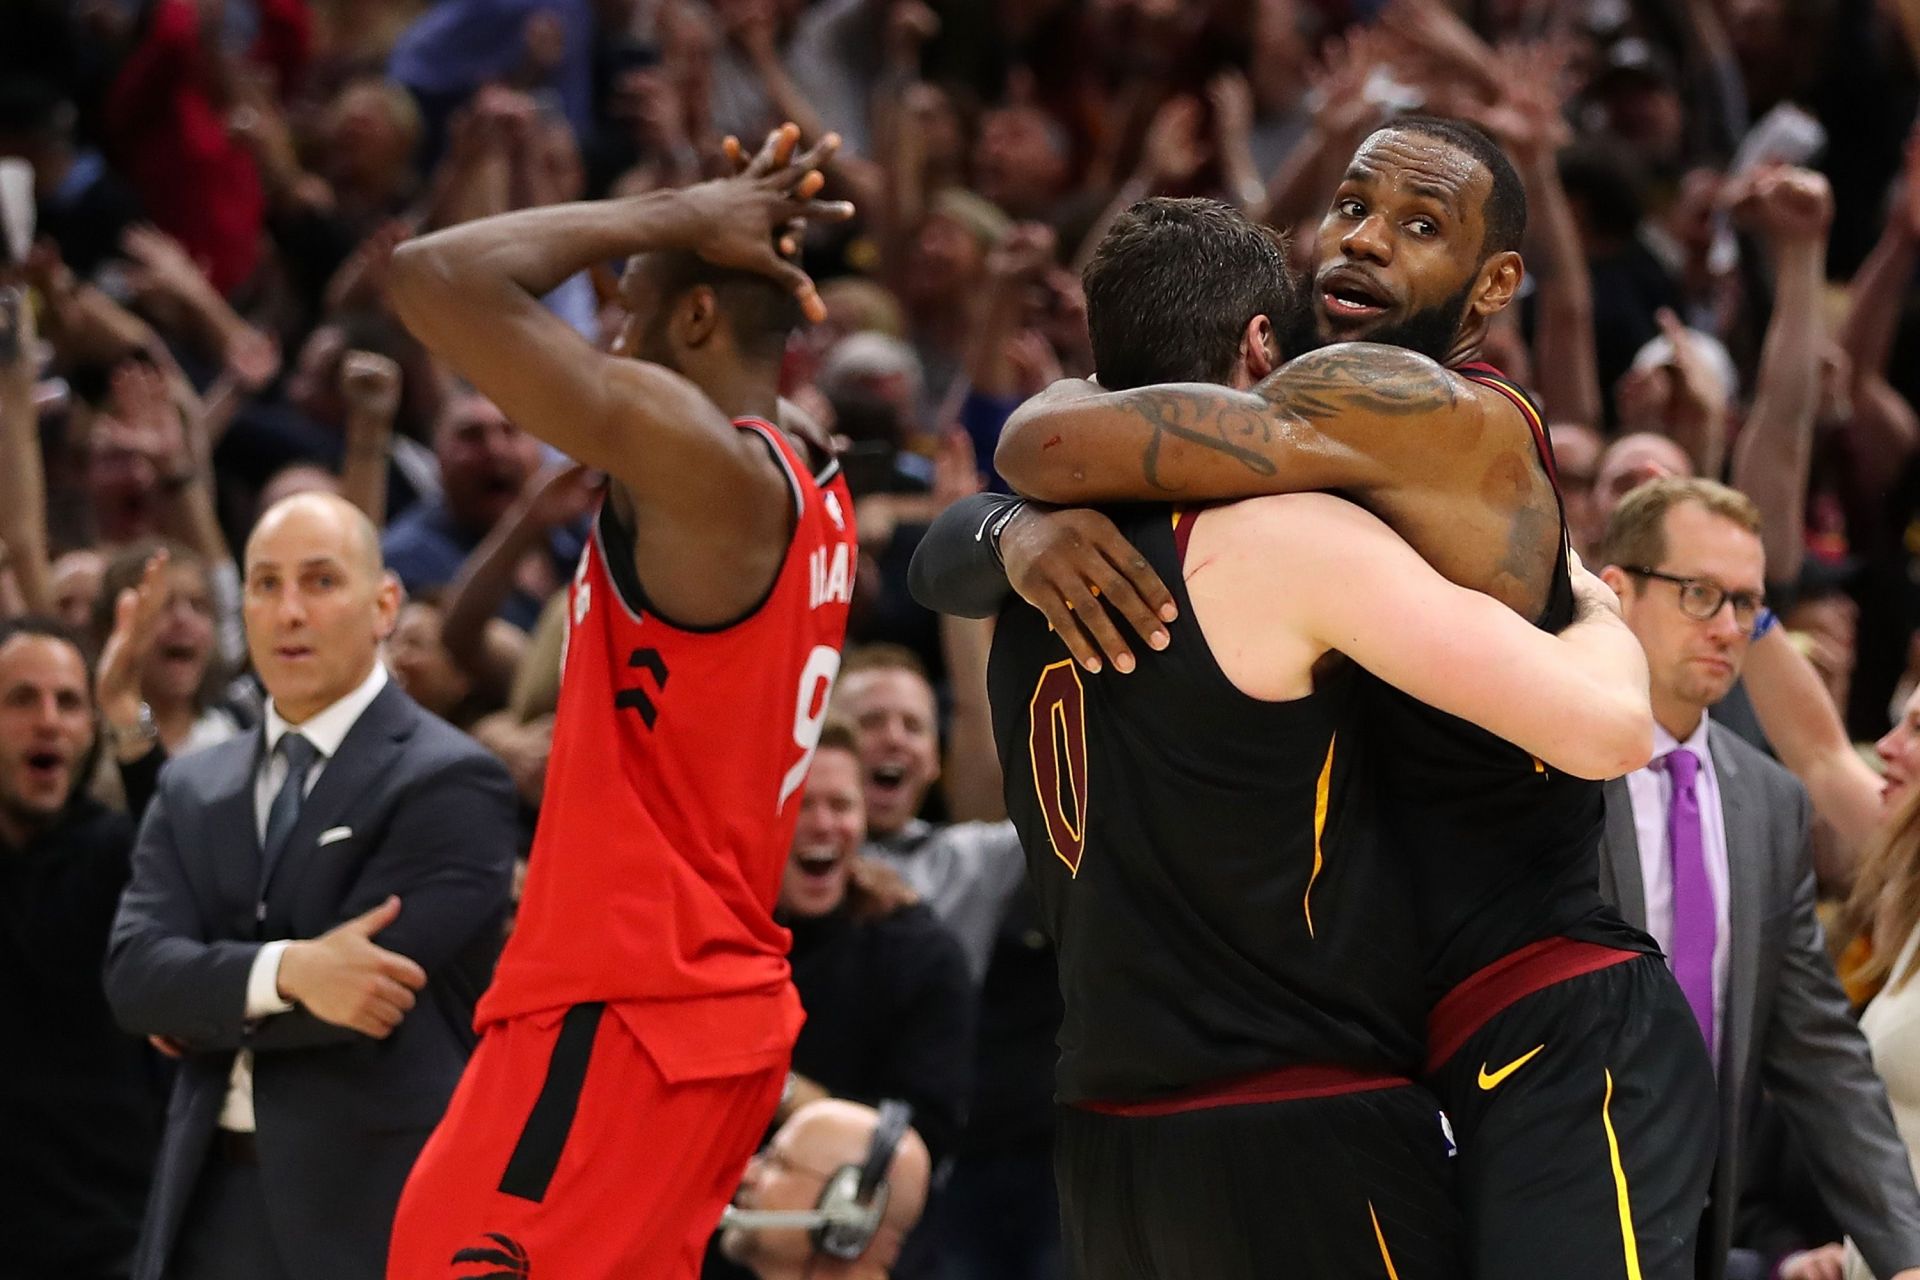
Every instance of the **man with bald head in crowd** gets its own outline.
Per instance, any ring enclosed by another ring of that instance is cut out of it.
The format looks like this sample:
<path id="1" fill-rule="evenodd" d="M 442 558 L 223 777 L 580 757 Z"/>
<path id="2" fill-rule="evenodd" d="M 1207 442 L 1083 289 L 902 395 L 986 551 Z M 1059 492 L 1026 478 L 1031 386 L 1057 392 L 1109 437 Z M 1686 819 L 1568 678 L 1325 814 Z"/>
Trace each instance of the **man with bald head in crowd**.
<path id="1" fill-rule="evenodd" d="M 259 730 L 168 764 L 142 824 L 108 952 L 105 989 L 118 1020 L 181 1060 L 133 1275 L 138 1280 L 379 1280 L 393 1214 L 408 1169 L 446 1105 L 472 1045 L 471 1016 L 498 952 L 513 856 L 511 783 L 502 766 L 470 740 L 419 708 L 390 680 L 378 654 L 399 610 L 400 586 L 383 567 L 377 534 L 359 510 L 330 493 L 288 497 L 263 515 L 245 548 L 244 616 L 251 659 L 270 701 Z"/>
<path id="2" fill-rule="evenodd" d="M 1610 443 L 1600 456 L 1594 473 L 1592 514 L 1596 523 L 1591 550 L 1595 552 L 1614 511 L 1628 494 L 1648 482 L 1665 477 L 1690 478 L 1696 473 L 1693 461 L 1685 449 L 1671 437 L 1654 432 L 1635 432 L 1621 436 Z M 1589 548 L 1582 548 L 1582 555 L 1589 554 Z"/>
<path id="3" fill-rule="evenodd" d="M 862 1169 L 877 1157 L 886 1165 L 871 1197 L 857 1203 L 866 1209 L 868 1222 L 838 1229 L 823 1239 L 818 1228 L 753 1224 L 751 1220 L 722 1220 L 721 1248 L 728 1258 L 749 1268 L 759 1280 L 886 1280 L 898 1258 L 904 1240 L 918 1222 L 927 1202 L 931 1165 L 927 1147 L 913 1128 L 875 1139 L 884 1124 L 881 1113 L 858 1103 L 829 1098 L 809 1103 L 796 1110 L 750 1163 L 734 1201 L 735 1209 L 761 1213 L 799 1214 L 848 1202 L 842 1187 L 829 1194 L 828 1187 L 845 1168 Z"/>

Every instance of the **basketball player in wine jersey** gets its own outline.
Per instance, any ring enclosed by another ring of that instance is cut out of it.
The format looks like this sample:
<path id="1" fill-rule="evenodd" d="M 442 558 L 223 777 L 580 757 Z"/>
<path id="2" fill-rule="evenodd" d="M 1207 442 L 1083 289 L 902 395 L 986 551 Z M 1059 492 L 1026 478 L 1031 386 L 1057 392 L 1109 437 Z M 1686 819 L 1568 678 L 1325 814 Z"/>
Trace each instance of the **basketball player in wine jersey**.
<path id="1" fill-rule="evenodd" d="M 848 217 L 851 207 L 814 200 L 834 139 L 795 159 L 796 129 L 783 126 L 738 176 L 644 196 L 524 211 L 464 224 L 401 247 L 394 260 L 394 301 L 410 329 L 525 428 L 611 478 L 571 589 L 564 670 L 543 807 L 516 929 L 475 1017 L 480 1040 L 448 1111 L 417 1164 L 397 1211 L 390 1276 L 694 1277 L 702 1251 L 776 1105 L 802 1013 L 788 974 L 788 935 L 771 916 L 843 640 L 856 550 L 850 497 L 833 461 L 778 428 L 777 378 L 788 333 L 820 304 L 810 282 L 776 247 L 792 219 Z M 611 355 L 595 352 L 538 300 L 579 270 L 630 257 L 620 288 L 629 317 Z"/>
<path id="2" fill-rule="evenodd" d="M 1387 838 L 1412 870 L 1427 1008 L 1425 1083 L 1444 1105 L 1460 1144 L 1456 1166 L 1474 1280 L 1691 1280 L 1712 1167 L 1718 1113 L 1712 1066 L 1693 1014 L 1654 942 L 1599 897 L 1601 786 L 1455 715 L 1381 683 L 1366 718 L 1387 760 L 1380 773 Z M 1389 120 L 1355 152 L 1318 230 L 1309 350 L 1247 389 L 1192 383 L 1113 390 L 1067 380 L 1025 403 L 1006 424 L 995 455 L 999 472 L 1018 492 L 1053 503 L 1204 502 L 1326 490 L 1370 509 L 1451 582 L 1487 593 L 1542 630 L 1556 633 L 1575 615 L 1568 533 L 1543 421 L 1527 394 L 1480 358 L 1490 324 L 1521 285 L 1526 193 L 1510 161 L 1486 133 L 1463 121 L 1417 116 Z M 1055 632 L 1091 672 L 1104 650 L 1122 675 L 1134 669 L 1093 587 L 1151 640 L 1160 625 L 1134 589 L 1156 553 L 1079 525 L 1074 535 L 1103 548 L 1087 582 L 1050 568 L 1037 580 L 1069 583 L 1043 606 Z M 1119 348 L 1155 351 L 1167 306 L 1124 308 Z M 990 528 L 1021 545 L 1020 521 L 1056 518 L 1028 512 L 1005 515 Z M 1381 611 L 1419 636 L 1431 619 Z M 1161 265 L 1179 283 L 1195 269 L 1175 260 Z M 1163 553 L 1160 565 L 1194 572 Z"/>

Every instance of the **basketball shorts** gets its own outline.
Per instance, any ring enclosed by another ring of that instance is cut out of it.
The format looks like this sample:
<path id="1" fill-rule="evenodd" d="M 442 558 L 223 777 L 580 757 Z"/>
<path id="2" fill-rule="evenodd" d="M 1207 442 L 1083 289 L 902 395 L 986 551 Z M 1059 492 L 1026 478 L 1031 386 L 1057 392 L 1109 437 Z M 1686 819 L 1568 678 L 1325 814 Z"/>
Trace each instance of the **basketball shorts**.
<path id="1" fill-rule="evenodd" d="M 1541 987 L 1498 1009 L 1463 1037 L 1442 1031 L 1430 1037 L 1438 1053 L 1458 1043 L 1426 1080 L 1450 1117 L 1459 1145 L 1458 1180 L 1466 1223 L 1468 1268 L 1476 1280 L 1694 1280 L 1696 1245 L 1716 1154 L 1718 1102 L 1716 1082 L 1698 1026 L 1662 956 L 1616 951 L 1617 962 Z"/>
<path id="2" fill-rule="evenodd" d="M 388 1280 L 472 1280 L 476 1277 L 552 1277 L 567 1280 L 696 1280 L 705 1246 L 773 1115 L 785 1078 L 785 1069 L 670 1084 L 622 1020 L 600 1003 L 495 1023 L 484 1032 L 443 1119 L 422 1152 L 399 1202 L 390 1254 Z"/>
<path id="3" fill-rule="evenodd" d="M 1112 1114 L 1063 1105 L 1056 1134 L 1056 1168 L 1066 1249 L 1073 1274 L 1103 1280 L 1454 1280 L 1462 1276 L 1460 1219 L 1451 1190 L 1450 1154 L 1437 1103 L 1424 1088 L 1402 1082 L 1393 1087 L 1142 1114 Z"/>

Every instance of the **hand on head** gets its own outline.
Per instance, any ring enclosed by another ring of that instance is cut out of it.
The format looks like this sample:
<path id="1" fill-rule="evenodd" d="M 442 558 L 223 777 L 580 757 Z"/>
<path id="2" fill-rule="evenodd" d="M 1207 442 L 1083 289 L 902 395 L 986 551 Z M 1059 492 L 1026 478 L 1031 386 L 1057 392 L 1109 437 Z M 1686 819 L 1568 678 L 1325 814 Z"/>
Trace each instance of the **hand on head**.
<path id="1" fill-rule="evenodd" d="M 816 198 L 826 182 L 822 169 L 841 145 L 838 134 L 829 133 L 797 158 L 794 153 L 800 129 L 789 122 L 770 134 L 759 151 L 742 165 L 745 153 L 736 139 L 726 139 L 724 153 L 737 170 L 733 176 L 699 185 L 686 192 L 700 210 L 700 224 L 691 248 L 710 263 L 764 274 L 784 285 L 798 298 L 808 319 L 815 324 L 825 319 L 825 308 L 810 277 L 789 258 L 798 251 L 799 237 L 792 224 L 809 219 L 840 221 L 853 216 L 851 203 Z"/>

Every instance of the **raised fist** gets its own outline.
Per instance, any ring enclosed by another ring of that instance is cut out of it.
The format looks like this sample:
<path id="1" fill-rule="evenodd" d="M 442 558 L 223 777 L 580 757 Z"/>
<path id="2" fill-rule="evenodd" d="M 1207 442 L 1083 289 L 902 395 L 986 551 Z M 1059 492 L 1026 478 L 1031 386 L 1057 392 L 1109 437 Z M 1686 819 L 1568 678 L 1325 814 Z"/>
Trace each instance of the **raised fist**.
<path id="1" fill-rule="evenodd" d="M 341 392 L 351 413 L 390 419 L 397 413 L 402 389 L 402 373 L 397 363 L 385 356 L 372 352 L 356 350 L 346 353 L 341 365 Z"/>

